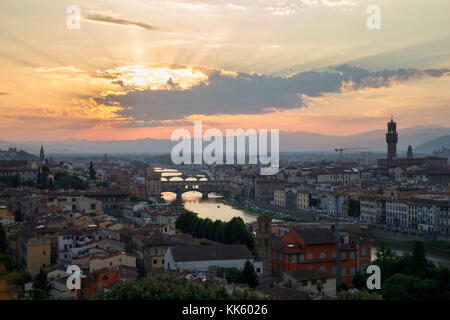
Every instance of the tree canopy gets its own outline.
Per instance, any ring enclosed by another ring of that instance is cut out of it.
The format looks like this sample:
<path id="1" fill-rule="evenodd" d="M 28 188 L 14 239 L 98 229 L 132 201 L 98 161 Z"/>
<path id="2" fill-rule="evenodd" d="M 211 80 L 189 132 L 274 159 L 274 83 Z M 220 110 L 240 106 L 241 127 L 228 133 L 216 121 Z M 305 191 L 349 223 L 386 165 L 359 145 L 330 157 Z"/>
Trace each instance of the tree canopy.
<path id="1" fill-rule="evenodd" d="M 431 262 L 426 259 L 424 248 L 422 242 L 415 242 L 412 254 L 406 254 L 402 257 L 398 257 L 387 244 L 382 243 L 377 250 L 376 255 L 376 259 L 372 263 L 380 266 L 382 279 L 381 293 L 384 299 L 391 300 L 425 300 L 446 299 L 450 299 L 450 270 L 444 266 L 437 267 Z M 354 281 L 355 287 L 362 279 L 355 275 Z"/>
<path id="2" fill-rule="evenodd" d="M 250 251 L 255 251 L 255 240 L 253 234 L 247 229 L 243 220 L 239 217 L 235 217 L 226 223 L 220 220 L 213 221 L 208 218 L 204 219 L 197 217 L 197 215 L 191 212 L 186 211 L 180 215 L 176 221 L 176 228 L 181 230 L 182 232 L 191 234 L 197 238 L 205 238 L 214 241 L 227 244 L 246 244 Z"/>
<path id="3" fill-rule="evenodd" d="M 233 292 L 231 295 L 223 286 L 201 283 L 197 283 L 181 278 L 166 274 L 155 276 L 149 276 L 140 280 L 132 279 L 125 282 L 119 282 L 104 295 L 104 299 L 109 300 L 216 300 L 245 299 L 256 298 L 255 294 Z"/>

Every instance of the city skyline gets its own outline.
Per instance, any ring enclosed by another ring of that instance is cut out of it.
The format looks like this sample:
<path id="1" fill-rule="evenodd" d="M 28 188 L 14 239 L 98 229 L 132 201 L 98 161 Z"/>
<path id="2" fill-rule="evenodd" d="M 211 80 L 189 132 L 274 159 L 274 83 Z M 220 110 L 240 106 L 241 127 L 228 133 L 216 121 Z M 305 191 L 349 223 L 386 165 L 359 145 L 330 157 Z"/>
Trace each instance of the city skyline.
<path id="1" fill-rule="evenodd" d="M 194 120 L 202 120 L 206 128 L 217 128 L 223 131 L 227 128 L 276 128 L 286 132 L 309 132 L 336 136 L 357 134 L 383 128 L 392 115 L 399 120 L 399 130 L 418 125 L 435 125 L 450 126 L 450 22 L 445 17 L 449 7 L 448 1 L 436 1 L 430 6 L 419 1 L 359 1 L 355 0 L 223 1 L 134 1 L 132 7 L 121 1 L 77 1 L 81 12 L 80 30 L 69 30 L 67 26 L 69 1 L 48 1 L 38 6 L 31 1 L 4 1 L 1 5 L 0 59 L 3 67 L 0 83 L 0 117 L 4 120 L 0 130 L 2 140 L 15 141 L 79 139 L 98 140 L 168 139 L 175 128 L 191 128 Z M 370 30 L 366 27 L 367 7 L 374 4 L 381 8 L 381 30 Z"/>

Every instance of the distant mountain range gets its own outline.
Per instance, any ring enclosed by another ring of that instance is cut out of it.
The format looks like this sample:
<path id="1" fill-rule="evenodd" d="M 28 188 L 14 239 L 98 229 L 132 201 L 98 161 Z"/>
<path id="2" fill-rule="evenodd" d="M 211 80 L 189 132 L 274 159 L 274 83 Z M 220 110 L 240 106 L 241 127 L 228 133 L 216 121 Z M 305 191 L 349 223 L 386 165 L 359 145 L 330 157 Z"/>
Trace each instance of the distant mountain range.
<path id="1" fill-rule="evenodd" d="M 16 147 L 35 154 L 39 154 L 40 144 L 44 145 L 46 154 L 91 153 L 99 154 L 104 153 L 114 154 L 123 153 L 169 153 L 176 143 L 166 139 L 159 140 L 147 138 L 135 140 L 116 140 L 106 141 L 69 139 L 57 141 L 6 142 L 0 140 L 0 148 Z M 359 134 L 344 136 L 334 136 L 305 132 L 280 132 L 280 152 L 315 152 L 332 151 L 337 147 L 366 147 L 368 152 L 385 152 L 386 148 L 385 136 L 386 130 L 375 130 Z M 399 139 L 397 148 L 399 155 L 405 154 L 408 146 L 412 145 L 414 152 L 430 153 L 443 146 L 449 146 L 448 141 L 450 135 L 450 128 L 438 125 L 416 126 L 399 130 Z M 442 141 L 447 141 L 444 145 Z"/>
<path id="2" fill-rule="evenodd" d="M 437 150 L 442 149 L 442 147 L 444 147 L 448 149 L 450 148 L 450 135 L 446 135 L 431 140 L 417 147 L 416 150 L 417 152 L 426 153 L 432 153 Z"/>

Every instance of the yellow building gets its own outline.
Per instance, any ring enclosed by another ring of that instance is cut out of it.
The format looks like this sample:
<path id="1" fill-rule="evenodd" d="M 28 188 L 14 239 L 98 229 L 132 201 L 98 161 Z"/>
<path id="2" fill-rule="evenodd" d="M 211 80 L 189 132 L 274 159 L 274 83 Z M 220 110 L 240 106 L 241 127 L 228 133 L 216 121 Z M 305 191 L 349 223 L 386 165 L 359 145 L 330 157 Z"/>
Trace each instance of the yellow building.
<path id="1" fill-rule="evenodd" d="M 318 270 L 301 270 L 299 271 L 288 271 L 284 273 L 284 283 L 286 286 L 308 294 L 312 294 L 316 296 L 321 296 L 336 297 L 336 275 L 331 274 Z M 319 287 L 321 290 L 319 294 Z"/>
<path id="2" fill-rule="evenodd" d="M 106 268 L 111 268 L 115 267 L 120 266 L 136 267 L 136 257 L 130 254 L 123 252 L 115 252 L 107 255 L 103 254 L 94 254 L 90 260 L 89 264 L 90 266 L 90 272 L 94 272 Z"/>
<path id="3" fill-rule="evenodd" d="M 175 222 L 179 216 L 181 214 L 177 213 L 161 212 L 162 213 L 158 213 L 156 219 L 156 223 L 161 225 L 168 226 L 173 229 L 175 229 Z"/>
<path id="4" fill-rule="evenodd" d="M 282 190 L 275 190 L 274 193 L 274 204 L 281 207 L 285 207 L 286 205 L 286 193 L 284 189 L 280 189 Z"/>
<path id="5" fill-rule="evenodd" d="M 297 209 L 310 210 L 309 201 L 310 196 L 308 191 L 302 191 L 304 190 L 300 191 L 299 191 L 297 195 Z"/>
<path id="6" fill-rule="evenodd" d="M 39 273 L 40 269 L 43 268 L 48 267 L 51 261 L 51 244 L 49 239 L 34 237 L 23 242 L 22 251 L 22 265 L 23 269 L 29 272 L 33 276 Z"/>
<path id="7" fill-rule="evenodd" d="M 15 223 L 15 218 L 13 214 L 9 213 L 8 207 L 5 205 L 0 205 L 0 223 L 4 224 L 2 225 L 7 225 Z"/>

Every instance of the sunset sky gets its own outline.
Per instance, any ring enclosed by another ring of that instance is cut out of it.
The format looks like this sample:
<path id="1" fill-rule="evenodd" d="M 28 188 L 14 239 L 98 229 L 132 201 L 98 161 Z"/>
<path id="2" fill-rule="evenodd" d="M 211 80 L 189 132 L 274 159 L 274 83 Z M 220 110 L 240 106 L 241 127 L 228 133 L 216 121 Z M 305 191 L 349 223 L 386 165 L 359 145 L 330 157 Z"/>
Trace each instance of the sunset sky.
<path id="1" fill-rule="evenodd" d="M 182 127 L 191 128 L 194 120 L 203 120 L 204 127 L 225 128 L 277 128 L 283 131 L 305 131 L 334 135 L 346 135 L 384 128 L 393 113 L 400 129 L 417 125 L 450 125 L 450 0 L 440 0 L 154 0 L 1 0 L 0 5 L 0 140 L 15 141 L 46 141 L 66 139 L 117 140 L 147 138 L 169 138 L 173 130 Z M 381 9 L 381 30 L 368 30 L 366 8 L 377 4 Z M 67 7 L 77 5 L 81 10 L 80 29 L 69 30 Z"/>

